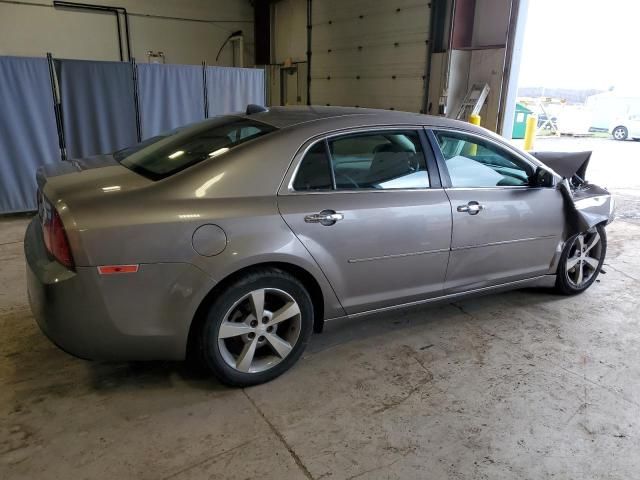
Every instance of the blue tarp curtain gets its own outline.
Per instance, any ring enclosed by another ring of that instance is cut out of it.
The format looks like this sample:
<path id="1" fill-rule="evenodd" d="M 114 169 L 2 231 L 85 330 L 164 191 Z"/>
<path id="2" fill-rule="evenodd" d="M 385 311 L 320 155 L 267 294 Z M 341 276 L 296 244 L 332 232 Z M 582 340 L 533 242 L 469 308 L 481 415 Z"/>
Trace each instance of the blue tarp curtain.
<path id="1" fill-rule="evenodd" d="M 166 65 L 156 64 L 141 64 L 137 66 L 142 130 L 142 140 L 180 126 L 205 119 L 204 104 L 203 73 L 201 66 Z"/>
<path id="2" fill-rule="evenodd" d="M 38 166 L 59 162 L 60 158 L 51 86 L 47 60 L 40 58 L 0 57 L 0 213 L 11 213 L 36 209 L 36 189 L 35 172 Z"/>
<path id="3" fill-rule="evenodd" d="M 62 108 L 62 114 L 68 155 L 71 159 L 112 152 L 137 143 L 136 120 L 132 67 L 130 63 L 75 60 L 56 60 Z"/>
<path id="4" fill-rule="evenodd" d="M 138 142 L 138 124 L 143 139 L 176 127 L 203 119 L 205 110 L 203 66 L 137 64 L 137 94 L 139 109 L 136 113 L 134 72 L 132 63 L 76 60 L 54 60 L 60 97 L 67 152 L 70 159 L 112 152 Z M 52 91 L 47 60 L 42 58 L 0 57 L 0 214 L 32 210 L 36 209 L 36 193 L 35 171 L 41 165 L 59 162 L 60 157 Z M 264 104 L 264 71 L 257 69 L 222 67 L 205 67 L 209 117 L 244 110 L 249 103 Z"/>
<path id="5" fill-rule="evenodd" d="M 247 104 L 265 105 L 264 71 L 257 69 L 222 67 L 206 67 L 207 79 L 209 117 L 231 112 L 245 111 Z"/>

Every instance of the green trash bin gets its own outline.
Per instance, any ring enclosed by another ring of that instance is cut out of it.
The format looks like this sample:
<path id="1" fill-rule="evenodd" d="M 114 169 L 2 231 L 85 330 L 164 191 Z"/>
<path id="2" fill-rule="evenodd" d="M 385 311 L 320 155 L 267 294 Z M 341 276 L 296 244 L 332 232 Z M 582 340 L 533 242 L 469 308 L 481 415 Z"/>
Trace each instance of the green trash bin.
<path id="1" fill-rule="evenodd" d="M 526 124 L 528 116 L 532 114 L 533 112 L 518 102 L 516 105 L 514 122 L 513 124 L 512 139 L 523 139 L 525 136 Z"/>

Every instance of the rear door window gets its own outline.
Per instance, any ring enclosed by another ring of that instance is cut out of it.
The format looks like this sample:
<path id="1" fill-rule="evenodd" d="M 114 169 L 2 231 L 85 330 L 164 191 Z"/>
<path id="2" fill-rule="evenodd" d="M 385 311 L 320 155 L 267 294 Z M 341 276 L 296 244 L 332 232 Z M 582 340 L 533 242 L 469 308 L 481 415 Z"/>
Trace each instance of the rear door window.
<path id="1" fill-rule="evenodd" d="M 331 155 L 333 170 L 337 189 L 406 189 L 429 188 L 429 178 L 426 165 L 426 161 L 418 134 L 414 131 L 383 131 L 374 133 L 362 133 L 329 139 L 329 148 Z"/>
<path id="2" fill-rule="evenodd" d="M 333 188 L 331 172 L 330 160 L 328 156 L 325 141 L 320 141 L 308 150 L 301 163 L 294 181 L 293 186 L 296 191 L 330 190 Z"/>
<path id="3" fill-rule="evenodd" d="M 372 189 L 409 189 L 428 188 L 430 184 L 425 157 L 419 135 L 416 131 L 381 131 L 352 134 L 330 138 L 316 143 L 307 153 L 301 162 L 292 186 L 297 191 L 311 190 Z"/>

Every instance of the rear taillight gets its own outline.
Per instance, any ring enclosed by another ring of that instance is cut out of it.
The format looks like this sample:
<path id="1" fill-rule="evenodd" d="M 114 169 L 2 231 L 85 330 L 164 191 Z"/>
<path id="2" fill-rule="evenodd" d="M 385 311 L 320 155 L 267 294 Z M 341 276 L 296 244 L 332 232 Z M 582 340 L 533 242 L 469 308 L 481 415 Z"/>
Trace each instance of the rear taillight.
<path id="1" fill-rule="evenodd" d="M 51 256 L 55 258 L 58 262 L 71 269 L 74 267 L 74 263 L 66 232 L 58 212 L 49 203 L 44 197 L 41 197 L 40 214 L 43 228 L 44 242 L 47 249 Z"/>

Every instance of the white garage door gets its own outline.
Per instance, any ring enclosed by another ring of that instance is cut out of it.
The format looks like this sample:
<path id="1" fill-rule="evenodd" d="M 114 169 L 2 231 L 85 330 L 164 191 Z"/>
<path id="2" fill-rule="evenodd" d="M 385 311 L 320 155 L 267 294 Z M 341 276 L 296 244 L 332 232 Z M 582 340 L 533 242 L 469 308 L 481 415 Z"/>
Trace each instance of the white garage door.
<path id="1" fill-rule="evenodd" d="M 311 103 L 318 105 L 335 105 L 368 107 L 420 112 L 424 103 L 424 79 L 428 46 L 431 3 L 417 0 L 389 0 L 377 2 L 366 0 L 318 0 L 313 2 L 312 17 Z"/>

